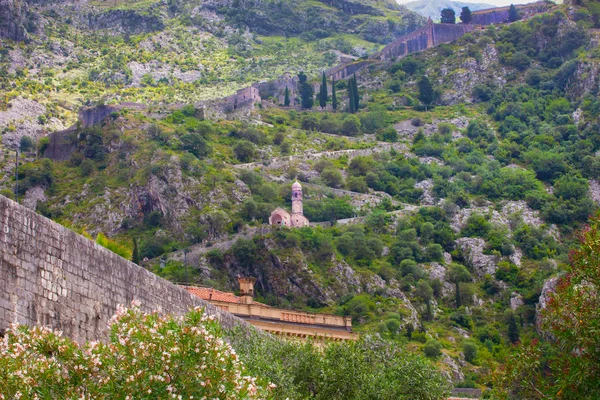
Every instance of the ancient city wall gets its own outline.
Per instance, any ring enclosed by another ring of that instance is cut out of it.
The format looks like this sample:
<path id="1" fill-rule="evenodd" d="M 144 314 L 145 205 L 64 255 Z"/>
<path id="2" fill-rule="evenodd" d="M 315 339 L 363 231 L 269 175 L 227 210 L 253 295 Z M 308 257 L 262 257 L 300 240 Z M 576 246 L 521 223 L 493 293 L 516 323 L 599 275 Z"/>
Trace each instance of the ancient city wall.
<path id="1" fill-rule="evenodd" d="M 329 79 L 333 79 L 337 81 L 348 78 L 353 74 L 367 65 L 371 64 L 373 62 L 370 60 L 364 60 L 366 61 L 352 62 L 347 64 L 343 64 L 332 68 L 326 71 L 326 75 Z"/>
<path id="2" fill-rule="evenodd" d="M 119 304 L 130 304 L 133 299 L 141 301 L 143 309 L 180 314 L 196 306 L 206 307 L 207 312 L 216 316 L 226 328 L 240 325 L 249 327 L 246 323 L 188 293 L 180 288 L 64 227 L 0 195 L 0 333 L 12 323 L 49 326 L 80 342 L 87 340 L 101 340 L 107 338 L 107 323 Z"/>
<path id="3" fill-rule="evenodd" d="M 451 42 L 458 39 L 468 33 L 480 27 L 469 24 L 433 24 L 433 46 L 438 45 L 442 43 L 446 43 Z"/>

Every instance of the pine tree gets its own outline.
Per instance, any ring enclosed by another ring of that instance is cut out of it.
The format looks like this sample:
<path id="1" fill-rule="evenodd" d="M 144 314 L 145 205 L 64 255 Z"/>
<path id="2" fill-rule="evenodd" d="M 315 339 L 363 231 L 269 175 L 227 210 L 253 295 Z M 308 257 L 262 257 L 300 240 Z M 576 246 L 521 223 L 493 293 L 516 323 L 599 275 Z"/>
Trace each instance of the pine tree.
<path id="1" fill-rule="evenodd" d="M 462 10 L 460 16 L 460 20 L 461 20 L 463 24 L 469 24 L 472 20 L 472 14 L 470 9 L 468 8 L 470 7 L 462 7 Z"/>
<path id="2" fill-rule="evenodd" d="M 284 106 L 287 107 L 290 105 L 289 90 L 287 86 L 286 86 L 284 94 Z"/>
<path id="3" fill-rule="evenodd" d="M 514 5 L 515 4 L 511 4 L 509 10 L 509 16 L 508 18 L 509 22 L 514 22 L 520 19 L 520 17 L 518 11 Z"/>
<path id="4" fill-rule="evenodd" d="M 133 242 L 132 261 L 134 263 L 139 265 L 140 261 L 140 257 L 137 242 L 137 241 L 134 237 Z"/>
<path id="5" fill-rule="evenodd" d="M 455 12 L 454 10 L 450 8 L 446 8 L 441 11 L 441 23 L 451 24 L 455 24 L 456 20 Z"/>
<path id="6" fill-rule="evenodd" d="M 421 79 L 418 84 L 419 88 L 419 99 L 426 107 L 432 103 L 434 99 L 434 93 L 431 82 L 425 74 Z"/>
<path id="7" fill-rule="evenodd" d="M 332 84 L 331 82 L 332 88 L 332 107 L 334 111 L 334 113 L 337 109 L 337 100 L 335 84 L 335 81 L 332 77 Z"/>
<path id="8" fill-rule="evenodd" d="M 320 91 L 320 100 L 319 104 L 322 109 L 326 106 L 328 98 L 327 88 L 327 84 L 325 72 L 323 72 L 322 75 L 322 81 Z"/>

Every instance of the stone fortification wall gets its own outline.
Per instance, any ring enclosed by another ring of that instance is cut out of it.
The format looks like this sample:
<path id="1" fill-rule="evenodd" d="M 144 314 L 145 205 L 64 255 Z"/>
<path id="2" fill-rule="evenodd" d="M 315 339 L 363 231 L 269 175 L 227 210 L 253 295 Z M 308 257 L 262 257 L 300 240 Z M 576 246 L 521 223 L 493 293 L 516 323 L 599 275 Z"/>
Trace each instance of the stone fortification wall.
<path id="1" fill-rule="evenodd" d="M 371 64 L 374 61 L 368 60 L 362 61 L 349 63 L 340 65 L 332 68 L 326 71 L 327 78 L 331 79 L 335 79 L 336 81 L 348 78 L 355 73 L 367 65 Z"/>
<path id="2" fill-rule="evenodd" d="M 473 11 L 471 24 L 482 25 L 487 25 L 504 23 L 508 21 L 509 11 L 509 6 L 502 7 Z M 528 18 L 534 15 L 548 11 L 554 4 L 544 1 L 541 1 L 522 5 L 515 5 L 521 18 Z"/>
<path id="3" fill-rule="evenodd" d="M 43 155 L 45 158 L 49 158 L 56 161 L 64 161 L 69 160 L 75 149 L 75 147 L 69 139 L 70 136 L 77 134 L 75 128 L 69 128 L 69 129 L 57 132 L 54 132 L 49 135 L 49 143 Z"/>
<path id="4" fill-rule="evenodd" d="M 435 46 L 440 44 L 445 43 L 451 42 L 458 39 L 468 33 L 480 27 L 468 24 L 433 24 L 433 45 Z"/>
<path id="5" fill-rule="evenodd" d="M 419 29 L 409 34 L 399 38 L 387 46 L 378 54 L 374 57 L 384 60 L 388 60 L 398 57 L 402 57 L 408 54 L 425 50 L 434 46 L 433 37 L 433 23 L 430 19 L 428 23 Z"/>
<path id="6" fill-rule="evenodd" d="M 222 311 L 178 287 L 64 227 L 0 195 L 0 331 L 4 330 L 12 323 L 49 326 L 80 342 L 87 340 L 102 340 L 107 338 L 107 323 L 119 304 L 130 304 L 132 300 L 140 300 L 144 310 L 160 310 L 166 313 L 182 314 L 194 306 L 204 306 L 208 313 L 216 315 L 225 327 L 240 325 L 250 328 L 247 324 L 230 314 Z"/>

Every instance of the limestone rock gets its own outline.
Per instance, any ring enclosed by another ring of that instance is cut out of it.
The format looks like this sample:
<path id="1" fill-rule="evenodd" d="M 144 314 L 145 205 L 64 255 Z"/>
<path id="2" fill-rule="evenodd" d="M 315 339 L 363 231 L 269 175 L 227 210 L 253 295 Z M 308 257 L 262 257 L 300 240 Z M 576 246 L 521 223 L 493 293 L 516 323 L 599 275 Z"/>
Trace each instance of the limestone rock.
<path id="1" fill-rule="evenodd" d="M 40 186 L 35 186 L 28 189 L 25 194 L 25 197 L 22 204 L 27 208 L 32 210 L 36 210 L 37 204 L 39 202 L 43 202 L 47 200 L 44 192 L 44 188 Z"/>
<path id="2" fill-rule="evenodd" d="M 516 293 L 512 292 L 514 293 L 511 293 L 510 302 L 510 308 L 514 311 L 519 307 L 523 305 L 524 303 L 523 298 L 520 294 Z"/>
<path id="3" fill-rule="evenodd" d="M 466 263 L 474 272 L 476 278 L 480 280 L 484 278 L 486 274 L 494 275 L 496 271 L 499 258 L 498 256 L 482 254 L 486 245 L 484 240 L 480 238 L 472 238 L 464 237 L 456 240 L 457 247 L 462 253 Z"/>
<path id="4" fill-rule="evenodd" d="M 543 285 L 538 304 L 536 306 L 536 315 L 535 320 L 537 330 L 541 335 L 548 336 L 542 331 L 541 327 L 542 319 L 541 315 L 541 311 L 547 307 L 550 295 L 555 289 L 559 281 L 559 277 L 553 277 L 546 280 Z"/>

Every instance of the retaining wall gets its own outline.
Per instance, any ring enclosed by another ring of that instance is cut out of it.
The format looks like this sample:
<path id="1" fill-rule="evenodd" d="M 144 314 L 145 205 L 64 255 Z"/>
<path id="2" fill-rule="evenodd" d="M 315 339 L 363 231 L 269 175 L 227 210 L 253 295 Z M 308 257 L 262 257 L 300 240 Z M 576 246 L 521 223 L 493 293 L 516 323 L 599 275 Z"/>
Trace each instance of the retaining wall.
<path id="1" fill-rule="evenodd" d="M 12 323 L 47 326 L 64 331 L 65 335 L 80 342 L 88 340 L 102 340 L 107 338 L 107 323 L 119 304 L 130 304 L 134 299 L 141 301 L 144 311 L 159 310 L 165 313 L 181 314 L 196 306 L 205 307 L 207 312 L 216 315 L 226 329 L 238 325 L 253 329 L 243 321 L 190 294 L 186 291 L 66 228 L 0 195 L 0 334 Z"/>

